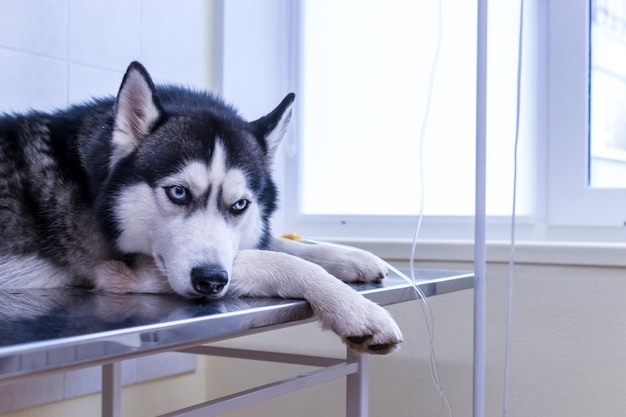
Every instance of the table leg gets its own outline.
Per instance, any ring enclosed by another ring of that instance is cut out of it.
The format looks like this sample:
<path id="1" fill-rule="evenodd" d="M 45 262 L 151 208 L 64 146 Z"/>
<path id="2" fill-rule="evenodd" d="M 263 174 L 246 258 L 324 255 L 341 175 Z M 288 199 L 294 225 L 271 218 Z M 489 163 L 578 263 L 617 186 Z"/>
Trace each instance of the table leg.
<path id="1" fill-rule="evenodd" d="M 121 417 L 121 362 L 115 362 L 113 363 L 102 365 L 102 417 Z"/>
<path id="2" fill-rule="evenodd" d="M 347 375 L 346 404 L 346 417 L 368 417 L 368 354 L 360 354 L 348 349 L 347 352 L 347 358 L 348 362 L 356 362 L 358 365 L 358 373 Z"/>

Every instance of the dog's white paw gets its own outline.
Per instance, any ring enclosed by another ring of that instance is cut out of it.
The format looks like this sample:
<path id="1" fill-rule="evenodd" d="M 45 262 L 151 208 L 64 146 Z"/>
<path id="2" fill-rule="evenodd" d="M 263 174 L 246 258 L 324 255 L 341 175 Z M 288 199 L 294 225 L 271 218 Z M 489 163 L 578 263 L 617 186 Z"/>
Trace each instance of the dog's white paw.
<path id="1" fill-rule="evenodd" d="M 344 304 L 343 312 L 325 310 L 321 309 L 316 312 L 325 327 L 329 327 L 342 338 L 343 342 L 355 351 L 373 354 L 388 354 L 397 349 L 402 341 L 402 333 L 398 326 L 387 310 L 359 295 L 360 299 L 355 299 Z"/>

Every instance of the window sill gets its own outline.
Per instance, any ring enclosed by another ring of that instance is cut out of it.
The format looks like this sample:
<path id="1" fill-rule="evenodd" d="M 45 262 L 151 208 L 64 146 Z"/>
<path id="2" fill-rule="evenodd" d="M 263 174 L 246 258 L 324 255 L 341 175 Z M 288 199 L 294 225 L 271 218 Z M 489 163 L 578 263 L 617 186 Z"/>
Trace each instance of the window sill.
<path id="1" fill-rule="evenodd" d="M 542 242 L 520 241 L 515 244 L 515 263 L 521 264 L 567 265 L 578 266 L 595 266 L 626 267 L 626 243 L 572 242 Z M 438 240 L 421 240 L 417 242 L 415 261 L 430 261 L 473 262 L 474 256 L 474 246 L 472 241 Z M 402 261 L 409 261 L 412 242 L 408 240 L 393 240 L 363 239 L 332 239 L 337 243 L 356 247 L 370 251 L 387 260 Z M 488 262 L 505 263 L 509 261 L 510 251 L 510 243 L 503 241 L 488 241 L 486 254 Z"/>

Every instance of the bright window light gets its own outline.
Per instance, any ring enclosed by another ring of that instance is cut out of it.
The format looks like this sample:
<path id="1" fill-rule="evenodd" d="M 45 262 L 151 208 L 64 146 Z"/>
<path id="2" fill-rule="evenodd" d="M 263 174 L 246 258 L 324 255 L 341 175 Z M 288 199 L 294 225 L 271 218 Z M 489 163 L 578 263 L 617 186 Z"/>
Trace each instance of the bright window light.
<path id="1" fill-rule="evenodd" d="M 353 0 L 349 1 L 316 0 L 303 2 L 303 17 L 301 54 L 302 100 L 301 127 L 300 210 L 304 215 L 416 215 L 419 209 L 418 155 L 420 131 L 425 110 L 429 76 L 435 50 L 438 26 L 437 2 Z M 440 54 L 434 81 L 432 103 L 424 143 L 425 215 L 474 215 L 476 39 L 476 8 L 474 3 L 463 0 L 444 0 L 442 4 L 442 33 Z M 517 54 L 519 11 L 511 5 L 494 3 L 490 10 L 489 36 L 488 103 L 488 215 L 510 215 L 516 91 Z M 519 198 L 518 214 L 527 214 L 530 209 L 530 198 Z M 524 196 L 529 185 L 524 170 L 521 175 L 519 193 Z"/>

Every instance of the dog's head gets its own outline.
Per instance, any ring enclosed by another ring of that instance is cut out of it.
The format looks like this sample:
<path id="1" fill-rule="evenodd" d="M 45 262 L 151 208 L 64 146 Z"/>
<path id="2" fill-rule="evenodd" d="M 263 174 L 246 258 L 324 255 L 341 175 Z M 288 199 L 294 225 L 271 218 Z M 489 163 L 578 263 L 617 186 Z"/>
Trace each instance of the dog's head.
<path id="1" fill-rule="evenodd" d="M 289 123 L 294 96 L 290 94 L 268 115 L 253 122 L 246 122 L 231 108 L 210 95 L 174 87 L 155 87 L 144 67 L 132 62 L 126 73 L 116 100 L 113 131 L 107 151 L 108 174 L 97 200 L 99 215 L 117 249 L 124 254 L 141 253 L 152 256 L 174 291 L 182 296 L 219 298 L 226 292 L 234 258 L 240 249 L 264 247 L 269 237 L 269 217 L 275 209 L 276 189 L 270 174 L 270 167 L 274 153 Z"/>

